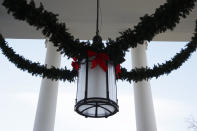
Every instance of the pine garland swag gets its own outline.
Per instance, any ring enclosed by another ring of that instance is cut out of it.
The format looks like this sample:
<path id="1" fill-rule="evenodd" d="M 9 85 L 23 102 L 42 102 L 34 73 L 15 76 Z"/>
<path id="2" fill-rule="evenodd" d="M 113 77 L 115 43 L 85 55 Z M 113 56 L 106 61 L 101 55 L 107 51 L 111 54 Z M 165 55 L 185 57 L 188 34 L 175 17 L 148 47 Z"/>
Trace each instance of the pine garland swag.
<path id="1" fill-rule="evenodd" d="M 168 29 L 173 30 L 180 21 L 180 18 L 186 18 L 194 7 L 196 0 L 167 0 L 167 2 L 156 9 L 155 13 L 151 15 L 146 15 L 140 18 L 141 20 L 134 28 L 133 30 L 129 29 L 121 33 L 121 36 L 116 39 L 116 41 L 109 39 L 106 46 L 99 46 L 104 43 L 95 44 L 91 44 L 88 42 L 81 42 L 73 37 L 69 32 L 68 34 L 66 27 L 64 23 L 59 23 L 58 20 L 57 15 L 52 13 L 45 10 L 41 3 L 37 9 L 33 0 L 29 4 L 24 0 L 4 0 L 3 4 L 7 9 L 9 14 L 11 11 L 13 16 L 17 19 L 24 21 L 26 21 L 29 25 L 34 26 L 39 30 L 42 30 L 43 35 L 44 35 L 50 39 L 62 54 L 66 55 L 69 57 L 77 57 L 81 59 L 85 58 L 87 50 L 92 50 L 96 52 L 102 52 L 107 54 L 116 66 L 124 61 L 125 52 L 131 47 L 133 48 L 137 46 L 137 44 L 142 44 L 146 40 L 150 41 L 158 34 L 164 32 Z M 129 72 L 124 68 L 121 69 L 121 74 L 119 75 L 119 79 L 124 80 L 131 82 L 132 80 L 136 82 L 145 79 L 149 79 L 153 77 L 157 78 L 161 75 L 165 74 L 169 74 L 173 70 L 178 69 L 189 57 L 191 53 L 195 51 L 197 47 L 197 20 L 196 23 L 196 29 L 191 41 L 187 44 L 186 48 L 181 50 L 181 52 L 176 54 L 171 60 L 167 61 L 163 64 L 154 65 L 153 69 L 148 68 L 140 68 L 134 69 Z M 26 70 L 33 75 L 38 75 L 52 79 L 68 80 L 68 81 L 72 82 L 77 75 L 77 72 L 74 70 L 71 71 L 66 69 L 57 69 L 53 67 L 49 69 L 45 66 L 38 63 L 34 63 L 30 61 L 15 53 L 12 48 L 9 47 L 5 41 L 2 35 L 0 33 L 0 47 L 6 57 L 19 68 L 24 71 Z"/>
<path id="2" fill-rule="evenodd" d="M 71 70 L 71 71 L 65 68 L 66 69 L 58 69 L 54 67 L 47 68 L 47 65 L 40 65 L 40 63 L 35 63 L 29 60 L 28 60 L 21 56 L 15 53 L 15 51 L 7 45 L 7 43 L 4 39 L 2 35 L 0 33 L 0 47 L 3 53 L 8 59 L 10 62 L 14 63 L 16 67 L 24 71 L 27 71 L 33 75 L 38 76 L 42 76 L 40 77 L 46 78 L 44 77 L 54 80 L 61 80 L 66 81 L 66 80 L 70 82 L 74 81 L 76 76 L 77 76 L 77 71 L 73 70 L 75 69 Z"/>
<path id="3" fill-rule="evenodd" d="M 196 51 L 197 47 L 197 19 L 196 21 L 196 27 L 194 35 L 192 38 L 192 39 L 185 47 L 185 49 L 181 49 L 181 51 L 174 56 L 171 60 L 169 60 L 162 64 L 154 65 L 153 69 L 147 68 L 149 67 L 143 68 L 139 68 L 133 69 L 129 72 L 124 68 L 121 69 L 122 73 L 120 75 L 120 79 L 129 81 L 130 83 L 132 80 L 136 82 L 143 80 L 146 80 L 154 77 L 157 78 L 162 75 L 167 74 L 167 75 L 171 73 L 172 71 L 177 69 L 181 67 L 183 63 L 187 61 L 193 52 Z"/>

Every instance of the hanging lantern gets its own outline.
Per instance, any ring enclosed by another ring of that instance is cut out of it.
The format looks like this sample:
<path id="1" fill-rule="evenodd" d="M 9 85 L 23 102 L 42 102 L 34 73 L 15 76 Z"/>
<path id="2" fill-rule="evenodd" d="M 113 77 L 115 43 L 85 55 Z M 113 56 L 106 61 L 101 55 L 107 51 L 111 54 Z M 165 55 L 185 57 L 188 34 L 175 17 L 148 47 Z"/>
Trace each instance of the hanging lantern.
<path id="1" fill-rule="evenodd" d="M 78 71 L 77 93 L 76 100 L 75 111 L 81 115 L 85 116 L 86 117 L 91 117 L 95 118 L 106 117 L 110 116 L 118 112 L 119 108 L 117 102 L 118 104 L 117 95 L 117 90 L 115 76 L 115 69 L 113 65 L 109 62 L 105 63 L 106 65 L 107 70 L 105 70 L 98 65 L 96 66 L 92 64 L 96 62 L 92 58 L 96 58 L 95 57 L 91 57 L 91 58 L 87 59 L 80 62 L 80 68 Z"/>

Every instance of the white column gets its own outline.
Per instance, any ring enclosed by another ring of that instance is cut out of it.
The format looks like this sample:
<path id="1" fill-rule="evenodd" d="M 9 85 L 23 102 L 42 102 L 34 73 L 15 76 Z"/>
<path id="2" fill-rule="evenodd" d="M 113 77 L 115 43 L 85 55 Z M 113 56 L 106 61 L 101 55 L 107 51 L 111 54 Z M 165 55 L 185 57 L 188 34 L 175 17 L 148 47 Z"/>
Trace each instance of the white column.
<path id="1" fill-rule="evenodd" d="M 139 82 L 134 82 L 134 97 L 135 105 L 136 121 L 136 125 L 137 131 L 157 131 L 156 124 L 155 116 L 154 111 L 153 103 L 151 90 L 150 83 L 149 81 L 144 80 Z M 143 45 L 139 45 L 135 48 L 133 48 L 131 49 L 132 61 L 132 67 L 134 68 L 138 68 L 145 67 L 147 66 L 147 62 L 146 51 L 147 45 L 145 42 Z"/>
<path id="2" fill-rule="evenodd" d="M 37 108 L 36 116 L 35 118 L 34 127 L 33 131 L 54 131 L 55 117 L 56 111 L 56 107 L 58 91 L 58 81 L 53 81 L 49 79 L 43 78 L 45 79 L 42 79 L 39 97 Z M 49 68 L 52 66 L 53 66 L 57 68 L 60 66 L 61 58 L 61 57 L 60 53 L 56 51 L 56 47 L 53 46 L 53 44 L 47 41 L 46 42 L 47 51 L 46 55 L 45 64 L 47 64 L 48 69 Z"/>

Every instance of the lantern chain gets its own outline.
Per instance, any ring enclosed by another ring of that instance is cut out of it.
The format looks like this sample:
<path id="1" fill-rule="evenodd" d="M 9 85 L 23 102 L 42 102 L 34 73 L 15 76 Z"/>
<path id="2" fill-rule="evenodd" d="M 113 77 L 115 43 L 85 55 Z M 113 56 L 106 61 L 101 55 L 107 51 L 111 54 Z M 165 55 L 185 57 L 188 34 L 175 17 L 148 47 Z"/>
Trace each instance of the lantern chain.
<path id="1" fill-rule="evenodd" d="M 97 13 L 96 26 L 96 36 L 100 35 L 99 34 L 99 12 L 100 4 L 100 0 L 97 0 Z"/>

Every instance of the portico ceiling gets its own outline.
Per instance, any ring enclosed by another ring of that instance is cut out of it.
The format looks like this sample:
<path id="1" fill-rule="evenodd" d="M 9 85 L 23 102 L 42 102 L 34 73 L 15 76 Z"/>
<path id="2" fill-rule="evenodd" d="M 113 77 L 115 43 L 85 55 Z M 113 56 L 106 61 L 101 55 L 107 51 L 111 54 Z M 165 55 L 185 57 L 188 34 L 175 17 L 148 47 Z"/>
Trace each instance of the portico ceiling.
<path id="1" fill-rule="evenodd" d="M 112 38 L 119 36 L 119 32 L 123 31 L 130 27 L 131 28 L 139 22 L 139 17 L 140 17 L 147 13 L 150 14 L 154 12 L 157 7 L 165 2 L 165 0 L 101 0 L 101 14 L 102 18 L 100 22 L 101 23 L 100 28 L 101 35 L 103 39 Z M 69 32 L 77 38 L 84 40 L 91 39 L 95 35 L 96 25 L 95 27 L 96 21 L 96 0 L 35 0 L 38 6 L 41 1 L 45 8 L 49 11 L 59 14 L 59 20 L 62 22 L 66 22 Z M 44 38 L 42 34 L 33 27 L 29 26 L 26 22 L 15 20 L 12 16 L 7 14 L 5 8 L 0 4 L 0 31 L 6 38 L 29 39 L 37 39 Z M 186 19 L 182 19 L 180 24 L 178 25 L 174 31 L 168 31 L 165 33 L 159 35 L 154 38 L 155 41 L 189 41 L 194 31 L 195 25 L 195 19 L 197 19 L 197 5 L 192 13 Z M 1 4 L 3 0 L 0 0 Z"/>

